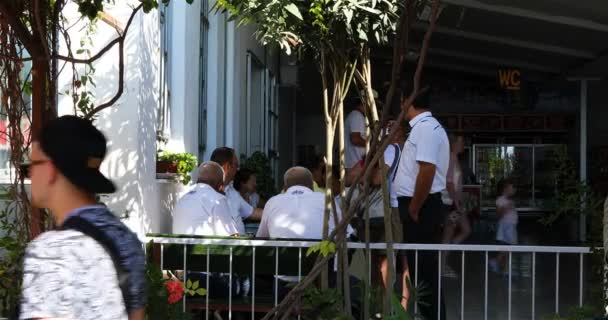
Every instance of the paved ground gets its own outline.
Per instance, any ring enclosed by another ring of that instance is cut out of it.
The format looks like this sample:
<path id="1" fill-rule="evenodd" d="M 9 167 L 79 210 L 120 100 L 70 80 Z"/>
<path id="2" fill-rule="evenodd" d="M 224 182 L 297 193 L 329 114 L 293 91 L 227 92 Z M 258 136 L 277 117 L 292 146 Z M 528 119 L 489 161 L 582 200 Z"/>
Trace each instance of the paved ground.
<path id="1" fill-rule="evenodd" d="M 579 254 L 560 254 L 559 290 L 556 289 L 556 254 L 536 254 L 534 307 L 534 317 L 532 313 L 532 281 L 533 277 L 532 262 L 532 254 L 513 254 L 512 261 L 514 275 L 511 281 L 511 319 L 539 319 L 556 314 L 556 293 L 558 293 L 558 303 L 560 314 L 579 305 Z M 509 319 L 509 278 L 489 271 L 488 278 L 487 318 L 484 296 L 485 290 L 485 253 L 466 253 L 465 258 L 464 284 L 465 288 L 464 302 L 461 302 L 461 252 L 450 255 L 447 262 L 460 275 L 455 279 L 442 277 L 442 287 L 446 301 L 447 319 L 451 320 L 460 319 L 471 320 L 486 319 Z M 566 235 L 567 229 L 556 227 L 548 228 L 537 223 L 535 219 L 524 219 L 520 225 L 520 243 L 526 245 L 573 245 Z M 493 244 L 493 232 L 491 226 L 483 223 L 476 226 L 476 231 L 467 242 L 473 244 Z M 585 273 L 589 272 L 589 263 L 584 259 Z M 464 315 L 461 319 L 461 303 L 464 303 Z M 585 282 L 584 290 L 589 287 Z"/>
<path id="2" fill-rule="evenodd" d="M 559 310 L 563 312 L 577 306 L 579 297 L 579 256 L 560 254 L 559 293 L 556 287 L 556 270 L 555 255 L 537 254 L 536 263 L 535 286 L 535 312 L 533 318 L 532 311 L 533 298 L 532 293 L 532 259 L 531 254 L 518 254 L 513 256 L 513 270 L 520 275 L 513 277 L 511 283 L 511 319 L 541 319 L 545 316 L 555 314 L 556 302 L 556 295 L 559 299 Z M 483 253 L 473 253 L 465 255 L 465 279 L 464 315 L 463 319 L 484 319 L 485 309 L 484 297 L 485 287 L 485 257 Z M 487 319 L 509 319 L 509 297 L 508 293 L 509 283 L 508 278 L 494 273 L 488 273 L 488 280 Z M 457 279 L 442 278 L 445 291 L 448 319 L 461 319 L 461 277 Z M 461 271 L 460 264 L 461 258 L 460 255 L 448 259 L 456 271 Z"/>
<path id="3" fill-rule="evenodd" d="M 578 306 L 579 296 L 579 255 L 565 254 L 560 254 L 559 288 L 556 287 L 556 258 L 554 254 L 536 254 L 535 283 L 535 308 L 533 316 L 532 309 L 533 298 L 532 293 L 532 254 L 513 254 L 513 271 L 519 275 L 512 278 L 511 285 L 512 289 L 511 302 L 511 319 L 542 319 L 555 313 L 557 295 L 560 314 Z M 463 319 L 470 320 L 485 319 L 485 306 L 484 302 L 485 282 L 485 255 L 481 253 L 467 253 L 465 257 L 465 280 L 464 315 Z M 573 245 L 568 235 L 569 225 L 557 226 L 550 228 L 538 224 L 535 219 L 524 219 L 520 225 L 520 238 L 521 244 L 530 245 Z M 508 278 L 494 273 L 489 273 L 488 280 L 487 319 L 509 319 L 509 297 L 508 293 L 509 283 Z M 445 291 L 448 319 L 461 319 L 461 277 L 457 279 L 443 278 Z M 470 240 L 475 243 L 491 243 L 492 233 L 487 227 L 482 226 Z M 461 272 L 461 254 L 455 254 L 448 259 L 449 263 L 456 271 Z M 584 264 L 585 273 L 589 272 L 589 264 L 585 257 Z M 584 293 L 583 297 L 584 301 L 590 297 Z M 585 292 L 588 287 L 588 283 L 584 283 Z"/>

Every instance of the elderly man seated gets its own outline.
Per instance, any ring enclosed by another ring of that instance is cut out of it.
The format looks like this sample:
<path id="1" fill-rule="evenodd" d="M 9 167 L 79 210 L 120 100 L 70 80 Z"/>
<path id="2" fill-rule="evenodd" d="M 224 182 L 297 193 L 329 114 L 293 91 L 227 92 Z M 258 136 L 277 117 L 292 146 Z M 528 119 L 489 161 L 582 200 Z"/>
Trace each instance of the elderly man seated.
<path id="1" fill-rule="evenodd" d="M 260 225 L 256 236 L 263 238 L 306 239 L 322 239 L 323 223 L 325 204 L 325 197 L 323 193 L 313 191 L 313 175 L 309 170 L 303 167 L 293 167 L 284 173 L 284 186 L 285 192 L 271 198 L 266 204 Z M 278 275 L 278 294 L 283 297 L 288 291 L 289 283 L 297 282 L 299 278 L 295 276 Z M 332 216 L 329 220 L 329 231 L 334 230 L 334 220 Z M 330 284 L 335 281 L 334 274 L 330 278 Z M 335 264 L 330 267 L 335 270 Z M 347 233 L 353 230 L 349 228 Z M 354 296 L 358 294 L 353 291 Z"/>
<path id="2" fill-rule="evenodd" d="M 226 197 L 221 193 L 223 190 L 223 168 L 214 162 L 206 162 L 201 164 L 198 171 L 199 173 L 197 184 L 194 188 L 179 199 L 173 211 L 173 234 L 217 236 L 229 236 L 239 234 L 234 221 L 231 216 Z"/>
<path id="3" fill-rule="evenodd" d="M 226 197 L 222 194 L 224 186 L 224 173 L 222 167 L 214 162 L 205 162 L 199 166 L 197 183 L 195 187 L 179 199 L 173 212 L 173 234 L 212 236 L 229 236 L 238 234 L 236 224 L 231 215 Z M 226 297 L 229 293 L 230 275 L 226 273 L 210 273 L 208 290 L 210 297 Z M 247 295 L 250 287 L 248 278 L 233 274 L 232 281 L 233 295 Z M 206 273 L 200 272 L 188 272 L 188 280 L 206 282 Z"/>
<path id="4" fill-rule="evenodd" d="M 323 193 L 313 192 L 313 177 L 310 171 L 303 167 L 293 167 L 284 173 L 284 184 L 285 192 L 271 198 L 266 204 L 260 225 L 256 236 L 266 238 L 322 239 L 322 237 L 325 197 Z M 330 219 L 330 229 L 333 228 L 333 219 Z"/>

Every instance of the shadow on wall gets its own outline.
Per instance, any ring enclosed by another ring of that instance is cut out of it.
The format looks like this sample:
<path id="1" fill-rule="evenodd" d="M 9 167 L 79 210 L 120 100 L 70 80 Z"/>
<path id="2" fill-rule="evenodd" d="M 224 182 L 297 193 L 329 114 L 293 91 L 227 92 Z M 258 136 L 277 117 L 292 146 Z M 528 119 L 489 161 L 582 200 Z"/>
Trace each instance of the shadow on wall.
<path id="1" fill-rule="evenodd" d="M 144 19 L 141 12 L 134 22 L 127 38 L 125 46 L 125 74 L 123 95 L 116 104 L 99 114 L 97 124 L 108 137 L 108 156 L 104 164 L 104 169 L 117 185 L 118 190 L 115 194 L 110 195 L 106 204 L 116 214 L 125 218 L 125 223 L 142 237 L 151 229 L 151 221 L 146 209 L 154 210 L 153 201 L 158 199 L 155 187 L 155 154 L 154 149 L 155 135 L 154 131 L 155 117 L 154 97 L 144 97 L 146 93 L 145 86 L 153 86 L 147 90 L 152 93 L 154 85 L 153 81 L 143 77 L 153 77 L 156 71 L 147 48 L 141 48 L 145 40 L 142 28 Z M 117 60 L 115 55 L 112 66 L 104 75 L 96 74 L 98 86 L 106 89 L 97 95 L 97 102 L 108 101 L 117 91 L 118 73 Z M 147 107 L 145 112 L 140 112 L 142 107 Z M 147 101 L 147 105 L 140 105 Z"/>
<path id="2" fill-rule="evenodd" d="M 133 22 L 125 43 L 125 73 L 123 94 L 117 103 L 97 115 L 96 126 L 105 133 L 108 139 L 108 154 L 101 170 L 116 183 L 118 192 L 101 198 L 117 216 L 124 217 L 124 222 L 142 238 L 149 232 L 165 232 L 171 229 L 170 211 L 183 186 L 156 180 L 156 129 L 159 98 L 159 83 L 160 41 L 157 11 L 153 11 L 147 14 L 139 13 Z M 116 45 L 112 50 L 108 51 L 95 65 L 97 70 L 94 76 L 97 86 L 94 90 L 97 105 L 109 100 L 114 96 L 118 89 L 118 49 Z M 100 43 L 110 32 L 115 37 L 114 33 L 106 30 L 100 34 Z M 61 103 L 65 109 L 69 103 L 71 111 L 71 101 L 66 100 Z M 64 74 L 61 79 L 71 79 L 71 74 Z M 70 98 L 61 96 L 61 100 Z"/>

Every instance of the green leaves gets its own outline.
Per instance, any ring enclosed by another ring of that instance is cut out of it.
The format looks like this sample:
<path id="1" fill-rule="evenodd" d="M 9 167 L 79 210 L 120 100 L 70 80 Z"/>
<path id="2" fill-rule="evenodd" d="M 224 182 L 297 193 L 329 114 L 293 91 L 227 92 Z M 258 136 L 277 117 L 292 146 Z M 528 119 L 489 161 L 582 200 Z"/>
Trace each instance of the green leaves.
<path id="1" fill-rule="evenodd" d="M 301 20 L 303 20 L 303 18 L 298 8 L 295 4 L 291 3 L 284 7 L 290 13 L 296 17 Z"/>
<path id="2" fill-rule="evenodd" d="M 306 256 L 309 256 L 314 253 L 319 252 L 323 257 L 327 257 L 330 254 L 332 254 L 336 252 L 336 247 L 334 242 L 326 241 L 328 240 L 322 240 L 318 245 L 311 247 L 307 250 Z"/>
<path id="3" fill-rule="evenodd" d="M 177 164 L 177 173 L 181 182 L 185 185 L 189 183 L 191 179 L 190 174 L 194 169 L 197 165 L 197 159 L 194 155 L 187 153 L 173 153 L 165 151 L 160 155 L 158 156 L 157 161 L 163 161 L 175 163 Z"/>
<path id="4" fill-rule="evenodd" d="M 158 1 L 156 0 L 141 0 L 141 2 L 143 6 L 143 10 L 145 13 L 149 13 L 152 9 L 154 9 L 158 8 Z"/>
<path id="5" fill-rule="evenodd" d="M 192 282 L 191 280 L 187 280 L 184 290 L 185 293 L 191 296 L 199 295 L 200 296 L 204 296 L 207 294 L 207 290 L 203 288 L 199 288 L 199 281 Z"/>
<path id="6" fill-rule="evenodd" d="M 78 6 L 78 10 L 83 16 L 93 20 L 97 18 L 98 14 L 104 10 L 104 3 L 113 3 L 115 0 L 81 0 L 77 1 Z M 148 14 L 152 9 L 157 9 L 159 4 L 158 0 L 140 0 L 142 5 L 143 11 Z M 168 5 L 171 0 L 162 0 L 163 5 Z M 193 0 L 185 0 L 186 3 L 191 4 L 193 3 Z"/>

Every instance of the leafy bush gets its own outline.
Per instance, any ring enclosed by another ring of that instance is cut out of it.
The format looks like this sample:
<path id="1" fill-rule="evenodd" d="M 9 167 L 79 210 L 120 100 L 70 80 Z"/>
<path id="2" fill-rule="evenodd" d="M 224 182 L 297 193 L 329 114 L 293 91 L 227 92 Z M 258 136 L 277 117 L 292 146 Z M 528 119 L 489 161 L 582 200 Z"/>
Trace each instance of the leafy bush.
<path id="1" fill-rule="evenodd" d="M 264 199 L 268 199 L 276 194 L 276 191 L 274 179 L 272 177 L 272 169 L 270 165 L 270 161 L 268 157 L 263 153 L 258 151 L 259 152 L 254 152 L 250 158 L 246 160 L 242 167 L 250 170 L 255 173 L 257 181 L 257 191 L 260 196 Z"/>
<path id="2" fill-rule="evenodd" d="M 191 179 L 190 174 L 197 166 L 197 158 L 193 155 L 189 153 L 174 153 L 163 151 L 161 155 L 156 159 L 159 161 L 164 161 L 178 164 L 177 165 L 177 170 L 178 178 L 185 186 L 189 183 Z"/>

